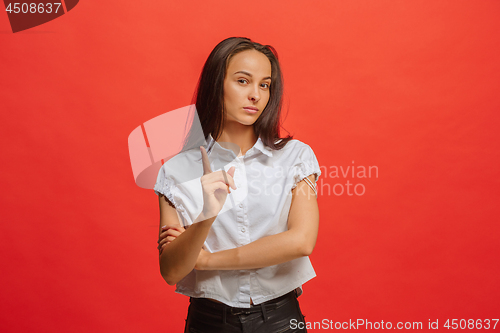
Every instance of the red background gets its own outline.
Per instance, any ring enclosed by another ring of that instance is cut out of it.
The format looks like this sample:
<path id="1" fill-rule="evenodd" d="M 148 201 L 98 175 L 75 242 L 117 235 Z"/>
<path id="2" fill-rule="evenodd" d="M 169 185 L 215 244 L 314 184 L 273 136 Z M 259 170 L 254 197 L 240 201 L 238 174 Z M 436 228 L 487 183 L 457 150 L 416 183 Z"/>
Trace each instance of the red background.
<path id="1" fill-rule="evenodd" d="M 189 104 L 201 69 L 213 46 L 229 36 L 247 36 L 260 43 L 273 45 L 278 51 L 285 79 L 287 117 L 283 127 L 313 148 L 321 166 L 378 166 L 378 177 L 368 179 L 321 176 L 323 184 L 363 183 L 365 195 L 320 194 L 320 234 L 311 260 L 318 276 L 304 285 L 300 302 L 307 321 L 365 319 L 375 322 L 422 321 L 434 320 L 499 318 L 499 163 L 500 1 L 478 1 L 364 1 L 201 1 L 193 2 L 170 1 L 129 2 L 113 1 L 81 1 L 70 13 L 38 27 L 13 35 L 5 12 L 0 13 L 1 187 L 2 219 L 0 237 L 2 272 L 0 279 L 0 323 L 2 332 L 182 332 L 189 299 L 176 293 L 160 276 L 156 246 L 159 218 L 157 195 L 134 185 L 126 138 L 135 127 L 160 114 Z"/>

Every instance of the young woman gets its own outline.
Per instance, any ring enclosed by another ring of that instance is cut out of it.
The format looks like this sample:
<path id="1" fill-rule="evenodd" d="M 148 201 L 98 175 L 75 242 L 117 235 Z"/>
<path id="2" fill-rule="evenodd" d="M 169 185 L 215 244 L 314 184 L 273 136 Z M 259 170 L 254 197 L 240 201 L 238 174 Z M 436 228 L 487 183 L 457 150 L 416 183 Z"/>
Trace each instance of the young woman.
<path id="1" fill-rule="evenodd" d="M 306 144 L 291 137 L 280 138 L 280 118 L 283 88 L 282 76 L 276 52 L 271 46 L 259 44 L 248 39 L 232 37 L 220 42 L 211 53 L 204 66 L 196 93 L 196 108 L 207 145 L 184 151 L 164 164 L 160 170 L 154 192 L 159 195 L 160 215 L 160 227 L 159 246 L 161 275 L 170 286 L 176 284 L 176 292 L 191 297 L 184 332 L 307 332 L 301 328 L 304 320 L 297 298 L 302 292 L 302 284 L 316 276 L 308 257 L 315 246 L 318 231 L 319 217 L 315 184 L 321 172 L 313 150 Z M 195 182 L 186 180 L 186 173 L 194 173 L 200 178 Z"/>

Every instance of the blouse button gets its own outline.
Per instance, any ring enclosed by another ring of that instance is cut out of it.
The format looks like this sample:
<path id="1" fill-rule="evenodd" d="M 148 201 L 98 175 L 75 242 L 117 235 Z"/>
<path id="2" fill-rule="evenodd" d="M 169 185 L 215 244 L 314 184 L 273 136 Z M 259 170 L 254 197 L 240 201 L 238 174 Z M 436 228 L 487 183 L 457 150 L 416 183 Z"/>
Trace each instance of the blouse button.
<path id="1" fill-rule="evenodd" d="M 245 228 L 241 228 L 241 232 L 244 233 L 246 229 Z"/>

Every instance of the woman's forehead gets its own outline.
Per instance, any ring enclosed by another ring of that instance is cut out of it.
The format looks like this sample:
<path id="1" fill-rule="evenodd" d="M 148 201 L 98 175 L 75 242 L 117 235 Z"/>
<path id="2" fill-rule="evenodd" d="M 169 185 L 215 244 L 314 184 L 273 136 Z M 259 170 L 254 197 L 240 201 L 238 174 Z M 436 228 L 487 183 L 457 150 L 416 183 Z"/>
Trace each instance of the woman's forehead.
<path id="1" fill-rule="evenodd" d="M 271 76 L 271 64 L 267 56 L 260 52 L 255 50 L 247 50 L 239 53 L 233 56 L 230 60 L 227 73 L 230 75 L 240 74 L 244 74 L 251 77 L 263 78 L 266 77 Z"/>

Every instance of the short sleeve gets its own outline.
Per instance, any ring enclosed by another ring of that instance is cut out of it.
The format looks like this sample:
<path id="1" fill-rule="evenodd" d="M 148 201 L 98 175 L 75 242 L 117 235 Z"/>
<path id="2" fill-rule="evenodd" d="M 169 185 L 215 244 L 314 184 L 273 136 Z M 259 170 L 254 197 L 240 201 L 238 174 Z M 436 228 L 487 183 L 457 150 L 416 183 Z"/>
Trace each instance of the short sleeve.
<path id="1" fill-rule="evenodd" d="M 298 155 L 296 161 L 294 165 L 294 182 L 291 189 L 293 189 L 297 186 L 300 181 L 314 173 L 315 175 L 315 184 L 321 174 L 321 171 L 316 157 L 310 146 L 306 145 L 301 150 Z"/>
<path id="2" fill-rule="evenodd" d="M 167 175 L 164 164 L 160 169 L 158 174 L 156 183 L 154 187 L 154 191 L 157 195 L 166 197 L 168 203 L 175 208 L 176 206 L 173 193 L 175 190 L 175 184 L 172 178 Z"/>

